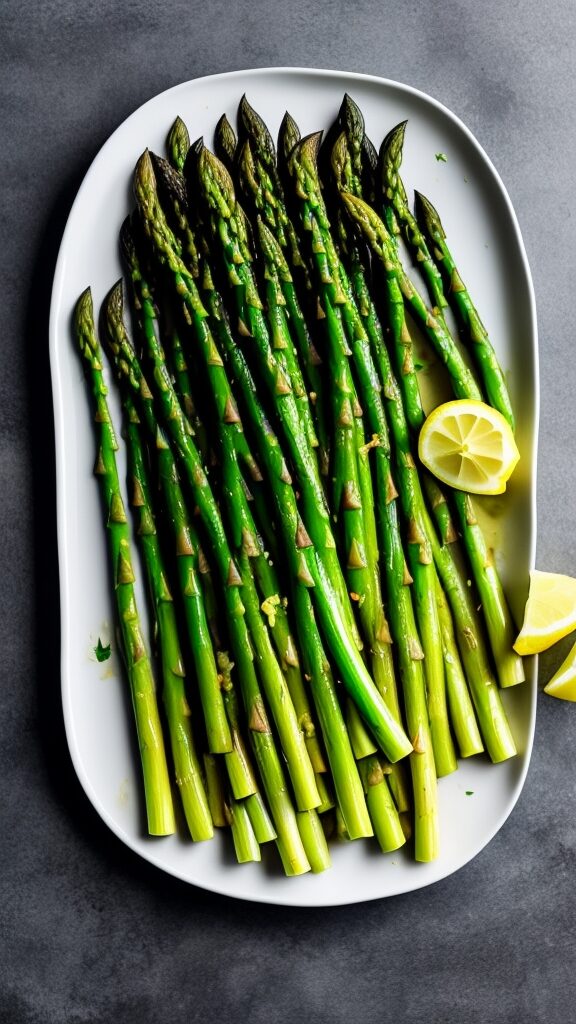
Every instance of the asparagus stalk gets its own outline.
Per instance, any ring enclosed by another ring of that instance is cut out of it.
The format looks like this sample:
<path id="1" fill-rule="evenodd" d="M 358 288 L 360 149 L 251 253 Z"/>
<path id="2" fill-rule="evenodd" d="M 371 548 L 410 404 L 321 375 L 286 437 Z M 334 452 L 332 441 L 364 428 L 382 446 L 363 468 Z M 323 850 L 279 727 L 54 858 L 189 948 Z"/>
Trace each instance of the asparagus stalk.
<path id="1" fill-rule="evenodd" d="M 88 367 L 95 409 L 98 443 L 95 471 L 99 481 L 105 510 L 109 555 L 124 658 L 131 692 L 140 752 L 148 826 L 151 835 L 168 835 L 175 831 L 174 812 L 153 674 L 146 649 L 134 593 L 134 576 L 130 547 L 130 533 L 118 478 L 115 455 L 118 447 L 106 399 L 107 389 L 104 380 L 100 349 L 95 330 L 91 292 L 88 288 L 79 298 L 74 311 L 74 328 L 81 356 Z"/>
<path id="2" fill-rule="evenodd" d="M 327 475 L 329 462 L 329 441 L 326 417 L 323 375 L 321 371 L 321 358 L 314 344 L 302 307 L 298 298 L 293 276 L 289 268 L 287 256 L 291 256 L 293 268 L 299 268 L 302 264 L 300 253 L 289 250 L 285 230 L 288 219 L 281 194 L 277 199 L 274 191 L 275 185 L 262 165 L 254 160 L 250 143 L 247 139 L 241 150 L 238 167 L 241 186 L 245 195 L 255 208 L 260 226 L 260 246 L 266 255 L 266 277 L 271 277 L 268 289 L 274 288 L 273 297 L 276 303 L 285 305 L 290 326 L 290 332 L 284 332 L 281 343 L 290 351 L 293 347 L 291 332 L 294 336 L 295 344 L 302 367 L 301 373 L 296 359 L 296 379 L 292 378 L 292 385 L 297 395 L 302 389 L 304 378 L 313 408 L 313 421 L 316 431 L 309 436 L 315 439 L 318 446 L 318 457 L 321 474 Z M 307 277 L 305 284 L 309 289 L 310 283 Z"/>
<path id="3" fill-rule="evenodd" d="M 442 317 L 437 316 L 427 305 L 405 272 L 398 256 L 396 246 L 390 234 L 382 221 L 371 207 L 361 199 L 349 193 L 343 193 L 342 197 L 351 216 L 361 229 L 374 255 L 381 261 L 387 274 L 394 274 L 405 302 L 411 310 L 417 323 L 421 325 L 422 329 L 448 370 L 456 397 L 482 400 L 482 395 L 472 373 L 466 364 L 448 330 Z"/>
<path id="4" fill-rule="evenodd" d="M 388 428 L 380 394 L 381 387 L 374 366 L 366 350 L 366 335 L 342 286 L 338 261 L 330 234 L 326 213 L 321 200 L 315 160 L 320 137 L 312 136 L 296 146 L 291 157 L 291 164 L 302 206 L 301 213 L 302 227 L 310 232 L 318 282 L 328 323 L 327 336 L 335 350 L 349 351 L 343 324 L 344 311 L 356 321 L 354 350 L 355 364 L 361 376 L 361 397 L 371 429 L 378 439 L 374 452 L 377 487 L 380 497 L 381 548 L 384 554 L 388 592 L 388 604 L 393 636 L 396 641 L 404 692 L 407 722 L 414 749 L 411 759 L 415 799 L 417 859 L 430 860 L 437 856 L 438 828 L 434 758 L 429 726 L 422 659 L 423 654 L 417 633 L 410 593 L 406 585 L 408 580 L 395 503 L 397 495 L 390 468 Z"/>
<path id="5" fill-rule="evenodd" d="M 216 401 L 220 432 L 226 432 L 226 444 L 240 454 L 249 470 L 252 480 L 258 482 L 262 477 L 246 443 L 240 419 L 228 380 L 210 331 L 210 325 L 220 333 L 228 329 L 210 273 L 206 273 L 207 263 L 204 257 L 201 264 L 203 269 L 202 280 L 208 307 L 212 313 L 208 321 L 196 315 L 193 303 L 189 303 L 189 313 Z M 317 771 L 326 770 L 314 732 L 314 725 L 297 660 L 297 656 L 283 609 L 278 609 L 272 620 L 272 632 L 279 651 L 289 688 L 312 762 Z M 245 510 L 242 533 L 242 544 L 249 540 L 250 556 L 264 597 L 267 602 L 279 594 L 277 579 L 262 551 L 255 548 L 255 532 L 242 490 L 242 481 L 238 476 L 233 487 Z M 190 231 L 182 182 L 175 174 L 166 173 L 166 163 L 156 158 L 156 164 L 164 184 L 164 192 L 171 207 L 178 216 L 182 233 L 189 233 L 194 241 L 194 234 Z M 309 790 L 304 800 L 304 807 L 312 798 Z M 238 473 L 229 460 L 229 471 Z M 309 806 L 316 806 L 316 798 Z"/>
<path id="6" fill-rule="evenodd" d="M 276 840 L 276 832 L 263 799 L 260 793 L 256 792 L 245 799 L 244 802 L 255 836 L 260 845 Z M 296 819 L 299 821 L 299 814 Z"/>
<path id="7" fill-rule="evenodd" d="M 484 747 L 481 738 L 457 646 L 454 630 L 454 626 L 448 603 L 439 581 L 437 579 L 437 601 L 442 637 L 442 647 L 446 676 L 446 688 L 451 722 L 461 757 L 468 757 L 483 751 Z"/>
<path id="8" fill-rule="evenodd" d="M 212 838 L 213 827 L 201 770 L 191 726 L 191 714 L 187 699 L 185 683 L 186 674 L 178 634 L 177 620 L 172 595 L 169 588 L 166 569 L 156 529 L 155 518 L 137 411 L 131 396 L 125 393 L 123 400 L 127 423 L 126 428 L 129 479 L 132 485 L 132 502 L 138 523 L 137 534 L 143 555 L 158 635 L 163 685 L 163 698 L 177 785 L 189 830 L 194 842 Z M 226 741 L 231 745 L 227 730 Z"/>
<path id="9" fill-rule="evenodd" d="M 523 681 L 525 677 L 522 659 L 513 649 L 516 632 L 500 579 L 476 517 L 473 503 L 470 495 L 454 490 L 453 499 L 457 512 L 460 530 L 469 555 L 474 579 L 481 599 L 483 613 L 501 687 L 513 686 Z"/>
<path id="10" fill-rule="evenodd" d="M 337 802 L 351 838 L 371 836 L 373 832 L 357 767 L 351 746 L 350 737 L 343 718 L 333 678 L 316 624 L 310 594 L 305 588 L 295 588 L 294 600 L 299 630 L 299 637 L 305 669 L 309 677 L 330 764 Z"/>
<path id="11" fill-rule="evenodd" d="M 316 810 L 310 810 L 298 813 L 298 824 L 303 844 L 311 864 L 312 873 L 319 873 L 327 869 L 332 865 L 325 834 L 320 819 Z"/>
<path id="12" fill-rule="evenodd" d="M 383 852 L 390 852 L 400 848 L 406 841 L 398 811 L 393 801 L 384 771 L 378 757 L 370 756 L 360 762 L 360 771 L 366 794 L 367 803 L 374 829 L 375 835 Z"/>
<path id="13" fill-rule="evenodd" d="M 210 638 L 202 595 L 198 583 L 198 542 L 190 522 L 184 498 L 181 491 L 175 459 L 165 434 L 158 424 L 151 393 L 144 378 L 134 349 L 124 326 L 122 282 L 119 282 L 110 292 L 103 308 L 104 339 L 118 376 L 122 394 L 135 385 L 139 400 L 138 407 L 149 438 L 156 451 L 160 483 L 171 526 L 176 558 L 176 570 L 203 712 L 209 751 L 215 753 L 231 751 L 232 741 L 225 711 L 217 667 Z M 141 326 L 144 337 L 155 337 L 155 314 L 150 300 L 140 305 Z M 125 226 L 123 236 L 126 244 L 127 230 Z M 130 251 L 125 243 L 125 252 Z"/>
<path id="14" fill-rule="evenodd" d="M 291 284 L 291 274 L 286 274 L 287 268 L 280 249 L 274 237 L 260 217 L 257 218 L 257 228 L 260 251 L 263 255 L 265 267 L 265 298 L 273 348 L 278 354 L 280 363 L 291 386 L 298 408 L 303 429 L 310 447 L 315 449 L 319 446 L 309 398 L 296 352 L 288 326 L 285 310 L 287 303 L 282 287 L 279 269 L 284 272 L 281 276 L 289 278 L 286 283 Z M 300 313 L 300 323 L 305 323 Z"/>
<path id="15" fill-rule="evenodd" d="M 409 433 L 399 388 L 393 373 L 379 320 L 367 287 L 360 255 L 355 244 L 349 245 L 343 228 L 356 292 L 360 297 L 362 315 L 355 304 L 343 265 L 338 263 L 327 230 L 323 234 L 332 275 L 339 275 L 348 300 L 344 306 L 344 320 L 355 361 L 365 389 L 369 384 L 375 369 L 382 388 L 387 416 L 392 431 L 396 478 L 399 484 L 401 502 L 408 525 L 408 553 L 410 569 L 414 582 L 414 596 L 417 620 L 424 651 L 430 725 L 437 775 L 444 776 L 455 770 L 457 765 L 447 714 L 444 667 L 435 587 L 436 575 L 425 533 L 424 505 L 415 461 L 412 454 Z M 331 162 L 337 189 L 340 193 L 350 187 L 360 191 L 360 172 L 361 138 L 352 136 L 350 148 L 346 135 L 342 134 L 337 138 L 331 153 Z M 363 133 L 363 126 L 355 115 L 351 120 Z M 353 153 L 357 154 L 357 173 L 353 172 Z M 370 345 L 362 344 L 362 333 Z"/>
<path id="16" fill-rule="evenodd" d="M 521 659 L 513 650 L 514 627 L 499 577 L 489 557 L 481 530 L 476 523 L 471 521 L 467 511 L 471 505 L 465 496 L 456 497 L 455 491 L 455 499 L 458 504 L 459 517 L 475 578 L 481 594 L 489 635 L 497 662 L 501 685 L 508 686 L 521 682 L 525 677 Z M 412 424 L 422 423 L 424 419 L 414 366 L 409 366 L 404 376 L 405 387 L 404 394 L 409 419 Z M 374 211 L 360 200 L 348 194 L 343 196 L 347 206 L 355 219 L 361 217 L 365 226 L 368 222 L 375 232 L 379 232 L 379 224 L 385 230 Z M 475 397 L 471 392 L 462 397 Z M 407 383 L 411 378 L 412 384 Z"/>
<path id="17" fill-rule="evenodd" d="M 221 762 L 215 754 L 203 753 L 204 772 L 206 783 L 206 793 L 211 817 L 214 827 L 220 828 L 228 826 L 225 802 L 225 788 Z"/>
<path id="18" fill-rule="evenodd" d="M 222 247 L 230 275 L 240 282 L 236 287 L 243 316 L 242 323 L 249 322 L 252 336 L 258 343 L 261 369 L 266 372 L 274 400 L 290 446 L 290 452 L 298 467 L 299 483 L 308 514 L 305 527 L 298 511 L 286 465 L 270 426 L 262 414 L 252 381 L 242 368 L 234 374 L 250 412 L 251 423 L 258 423 L 259 453 L 275 489 L 279 522 L 283 530 L 294 577 L 303 585 L 312 587 L 315 605 L 333 657 L 352 696 L 390 760 L 397 760 L 408 752 L 409 744 L 398 725 L 392 718 L 368 674 L 357 650 L 355 626 L 343 577 L 337 557 L 320 478 L 302 430 L 290 387 L 274 356 L 253 278 L 248 265 L 244 234 L 235 235 L 242 213 L 231 216 L 231 209 L 236 209 L 231 182 L 222 166 L 203 149 L 200 159 L 200 179 L 208 197 L 213 203 L 214 225 L 224 242 Z M 227 356 L 234 358 L 233 349 Z"/>
<path id="19" fill-rule="evenodd" d="M 238 863 L 259 862 L 261 858 L 260 846 L 256 837 L 246 805 L 241 801 L 230 798 L 226 808 L 234 845 L 235 852 Z"/>
<path id="20" fill-rule="evenodd" d="M 249 103 L 245 95 L 241 99 L 238 112 L 240 127 L 244 138 L 248 141 L 258 163 L 257 174 L 266 189 L 264 195 L 268 206 L 274 208 L 275 214 L 273 221 L 281 226 L 286 237 L 286 247 L 289 253 L 289 260 L 293 268 L 297 268 L 307 289 L 310 289 L 310 281 L 306 264 L 301 254 L 299 240 L 286 208 L 283 189 L 277 165 L 276 152 L 273 140 L 264 121 Z"/>
<path id="21" fill-rule="evenodd" d="M 241 578 L 231 553 L 218 508 L 199 455 L 186 428 L 186 420 L 178 404 L 171 380 L 166 370 L 163 353 L 155 332 L 146 332 L 148 356 L 154 367 L 155 397 L 162 411 L 181 469 L 190 488 L 211 542 L 215 563 L 218 568 L 228 614 L 229 631 L 240 681 L 250 737 L 278 836 L 277 844 L 286 872 L 292 874 L 305 872 L 310 868 L 299 836 L 295 815 L 267 716 L 254 666 L 249 636 L 244 617 L 244 608 L 239 591 Z M 140 308 L 144 309 L 147 322 L 153 323 L 154 313 L 147 285 L 132 268 L 132 278 Z M 143 375 L 136 370 L 136 362 L 133 358 L 130 382 L 138 391 L 142 387 Z"/>
<path id="22" fill-rule="evenodd" d="M 433 254 L 440 267 L 442 275 L 461 325 L 463 335 L 468 344 L 483 382 L 489 401 L 507 420 L 513 430 L 515 425 L 513 411 L 504 376 L 487 331 L 478 314 L 468 290 L 461 278 L 446 240 L 446 236 L 438 213 L 430 201 L 420 193 L 416 191 L 416 217 L 428 236 L 433 247 Z"/>
<path id="23" fill-rule="evenodd" d="M 390 131 L 382 143 L 379 156 L 385 212 L 392 211 L 396 222 L 403 231 L 408 247 L 415 257 L 416 262 L 424 277 L 435 314 L 443 317 L 448 304 L 439 270 L 431 255 L 425 238 L 416 219 L 410 210 L 406 193 L 400 173 L 405 132 L 407 121 L 403 121 Z"/>
<path id="24" fill-rule="evenodd" d="M 476 712 L 481 733 L 489 755 L 494 762 L 504 761 L 516 753 L 516 748 L 487 653 L 481 621 L 473 601 L 468 584 L 461 553 L 458 549 L 457 535 L 445 498 L 437 484 L 429 475 L 425 473 L 423 481 L 442 542 L 431 524 L 427 534 L 431 539 L 433 554 L 438 573 L 452 610 L 457 640 Z"/>
<path id="25" fill-rule="evenodd" d="M 219 245 L 228 278 L 233 287 L 233 295 L 237 313 L 239 338 L 251 337 L 251 346 L 258 355 L 258 367 L 274 406 L 289 454 L 295 465 L 309 532 L 319 556 L 323 573 L 330 584 L 342 624 L 342 632 L 353 642 L 361 646 L 341 569 L 337 557 L 330 519 L 316 458 L 307 441 L 292 388 L 277 351 L 272 348 L 269 329 L 251 266 L 252 256 L 248 244 L 244 214 L 236 201 L 233 184 L 226 170 L 215 157 L 203 148 L 198 155 L 197 178 L 209 212 L 214 240 Z"/>

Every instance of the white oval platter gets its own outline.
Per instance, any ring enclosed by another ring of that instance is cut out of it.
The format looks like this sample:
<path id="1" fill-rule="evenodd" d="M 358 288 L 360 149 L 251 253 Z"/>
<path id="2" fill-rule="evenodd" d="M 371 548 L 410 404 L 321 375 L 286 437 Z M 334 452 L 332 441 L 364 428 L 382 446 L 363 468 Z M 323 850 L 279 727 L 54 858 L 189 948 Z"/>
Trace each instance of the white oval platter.
<path id="1" fill-rule="evenodd" d="M 462 867 L 487 844 L 511 813 L 525 781 L 534 733 L 536 697 L 536 660 L 527 661 L 527 683 L 503 694 L 519 749 L 518 757 L 495 767 L 480 757 L 461 762 L 458 772 L 440 781 L 441 854 L 433 864 L 416 864 L 405 852 L 384 856 L 368 840 L 334 845 L 332 869 L 322 874 L 286 879 L 267 857 L 263 863 L 237 866 L 223 837 L 196 846 L 180 835 L 154 840 L 143 832 L 137 756 L 133 744 L 129 703 L 115 659 L 99 663 L 93 652 L 98 640 L 109 640 L 112 615 L 99 498 L 93 473 L 94 443 L 82 368 L 72 342 L 70 314 L 81 291 L 90 284 L 96 309 L 121 272 L 117 242 L 118 229 L 131 204 L 129 185 L 135 163 L 145 146 L 163 153 L 167 131 L 177 114 L 188 124 L 192 139 L 202 135 L 211 146 L 214 126 L 224 111 L 233 123 L 243 92 L 275 133 L 287 107 L 305 134 L 331 125 L 346 91 L 358 102 L 365 116 L 367 132 L 377 147 L 392 126 L 408 118 L 402 174 L 408 192 L 417 187 L 437 205 L 463 277 L 471 289 L 507 374 L 518 421 L 517 437 L 522 459 L 505 496 L 497 505 L 498 564 L 516 617 L 520 616 L 535 555 L 536 524 L 535 505 L 538 404 L 537 334 L 533 287 L 516 216 L 500 178 L 482 148 L 458 118 L 436 100 L 406 85 L 363 75 L 309 69 L 277 68 L 235 72 L 186 82 L 152 98 L 128 118 L 102 147 L 84 179 L 68 220 L 56 268 L 50 318 L 50 343 L 56 438 L 58 532 L 62 635 L 62 693 L 67 735 L 74 766 L 89 799 L 113 832 L 138 854 L 161 869 L 197 886 L 234 897 L 276 904 L 318 906 L 345 904 L 389 896 L 429 885 Z M 111 408 L 119 414 L 114 394 Z"/>

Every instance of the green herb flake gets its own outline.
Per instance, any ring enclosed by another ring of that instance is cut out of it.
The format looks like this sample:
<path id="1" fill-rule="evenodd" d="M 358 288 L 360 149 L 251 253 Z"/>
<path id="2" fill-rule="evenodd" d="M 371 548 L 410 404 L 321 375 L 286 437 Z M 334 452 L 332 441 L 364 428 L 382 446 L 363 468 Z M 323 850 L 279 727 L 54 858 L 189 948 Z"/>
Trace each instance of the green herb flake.
<path id="1" fill-rule="evenodd" d="M 111 655 L 111 644 L 103 645 L 100 637 L 96 646 L 94 649 L 94 651 L 97 661 L 101 663 L 109 659 Z"/>
<path id="2" fill-rule="evenodd" d="M 446 163 L 447 162 L 447 158 L 446 154 L 445 154 L 441 152 L 435 154 L 435 157 L 438 162 L 442 162 Z"/>
<path id="3" fill-rule="evenodd" d="M 465 791 L 465 795 L 470 796 L 470 795 L 474 795 L 474 791 L 468 790 L 469 791 Z"/>

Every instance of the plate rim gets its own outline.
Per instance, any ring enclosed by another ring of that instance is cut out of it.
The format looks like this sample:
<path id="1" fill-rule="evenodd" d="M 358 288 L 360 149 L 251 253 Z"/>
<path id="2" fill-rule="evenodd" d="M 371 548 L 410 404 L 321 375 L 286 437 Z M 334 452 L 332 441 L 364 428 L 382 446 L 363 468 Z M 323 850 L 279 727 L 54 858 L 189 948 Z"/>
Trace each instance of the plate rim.
<path id="1" fill-rule="evenodd" d="M 149 851 L 143 853 L 134 840 L 113 818 L 94 791 L 81 760 L 75 734 L 65 663 L 70 624 L 71 593 L 67 581 L 69 560 L 66 542 L 67 507 L 63 499 L 64 455 L 62 441 L 64 430 L 60 362 L 57 322 L 65 271 L 66 244 L 76 209 L 96 174 L 103 152 L 113 145 L 115 137 L 147 106 L 164 97 L 218 80 L 233 80 L 247 75 L 257 77 L 288 75 L 330 78 L 344 82 L 366 82 L 409 95 L 435 108 L 468 139 L 482 163 L 487 166 L 504 202 L 514 231 L 529 298 L 534 379 L 532 437 L 529 455 L 531 471 L 530 506 L 531 532 L 529 558 L 529 567 L 534 569 L 537 539 L 537 459 L 540 411 L 539 351 L 535 289 L 526 250 L 515 209 L 500 174 L 481 144 L 460 117 L 442 102 L 423 90 L 397 80 L 354 71 L 288 65 L 238 69 L 192 78 L 174 85 L 146 99 L 121 121 L 99 148 L 86 171 L 69 212 L 60 243 L 51 292 L 49 323 L 49 344 L 55 440 L 57 537 L 60 593 L 61 691 L 66 738 L 74 769 L 85 793 L 100 817 L 115 835 L 136 854 L 163 872 L 206 891 L 231 898 L 278 906 L 311 907 L 345 906 L 405 894 L 436 883 L 457 872 L 479 854 L 491 841 L 513 812 L 524 786 L 530 764 L 534 741 L 537 697 L 537 657 L 532 660 L 533 670 L 529 716 L 529 733 L 523 757 L 523 764 L 505 811 L 482 839 L 482 843 L 455 868 L 450 866 L 438 873 L 433 880 L 413 878 L 410 885 L 404 885 L 392 893 L 339 895 L 336 891 L 315 901 L 312 892 L 294 892 L 263 894 L 242 891 L 241 879 L 234 892 L 217 884 L 191 879 L 182 872 L 161 862 L 155 853 L 155 842 L 151 842 Z"/>

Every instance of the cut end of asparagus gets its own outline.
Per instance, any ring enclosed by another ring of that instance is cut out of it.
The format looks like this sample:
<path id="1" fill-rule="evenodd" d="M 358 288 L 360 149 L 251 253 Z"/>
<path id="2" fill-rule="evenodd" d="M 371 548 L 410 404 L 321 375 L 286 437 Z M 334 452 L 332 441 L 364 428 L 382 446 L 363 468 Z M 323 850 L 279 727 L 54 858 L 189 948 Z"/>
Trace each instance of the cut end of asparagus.
<path id="1" fill-rule="evenodd" d="M 419 191 L 415 190 L 415 210 L 417 221 L 431 237 L 438 236 L 445 238 L 446 236 L 438 212 L 430 201 Z"/>

